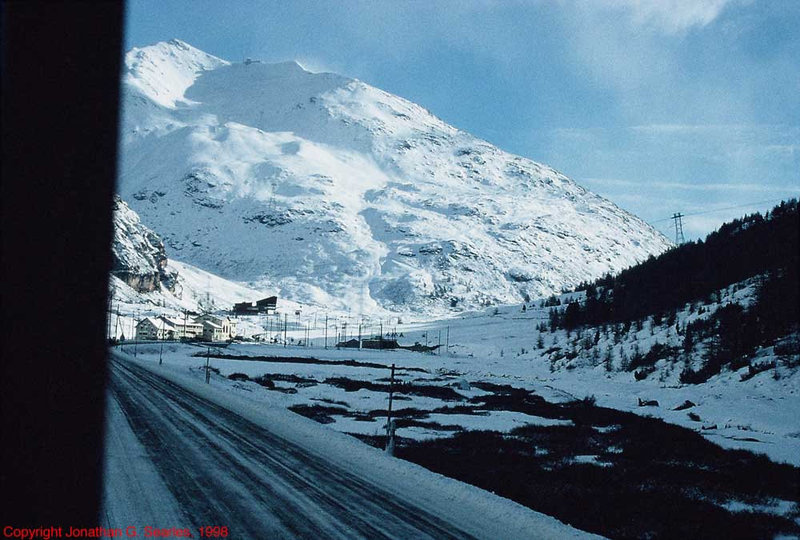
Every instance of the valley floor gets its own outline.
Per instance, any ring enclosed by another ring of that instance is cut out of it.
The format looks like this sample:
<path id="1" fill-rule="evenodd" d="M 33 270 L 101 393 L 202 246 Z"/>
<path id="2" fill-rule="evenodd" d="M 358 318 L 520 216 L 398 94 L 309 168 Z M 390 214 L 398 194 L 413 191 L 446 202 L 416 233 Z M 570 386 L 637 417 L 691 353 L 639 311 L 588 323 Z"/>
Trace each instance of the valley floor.
<path id="1" fill-rule="evenodd" d="M 602 367 L 551 371 L 549 362 L 527 358 L 512 351 L 457 354 L 454 346 L 440 356 L 403 351 L 378 351 L 238 343 L 214 348 L 169 343 L 136 345 L 139 362 L 185 380 L 203 383 L 207 353 L 211 370 L 210 387 L 272 409 L 289 409 L 380 448 L 384 447 L 390 366 L 396 364 L 393 410 L 397 425 L 397 456 L 497 493 L 585 530 L 612 536 L 638 536 L 647 533 L 663 536 L 749 531 L 755 536 L 800 533 L 800 509 L 798 505 L 800 438 L 796 419 L 800 416 L 797 373 L 788 373 L 779 379 L 766 372 L 741 382 L 735 372 L 721 375 L 702 385 L 678 385 L 657 379 L 636 381 L 629 372 L 608 372 Z M 406 341 L 433 331 L 440 333 L 434 325 L 404 324 Z M 467 333 L 469 319 L 447 321 L 451 340 Z M 513 331 L 515 314 L 511 310 L 494 315 L 504 332 Z M 471 337 L 477 341 L 489 335 L 485 318 Z M 699 523 L 709 523 L 710 530 L 696 529 Z M 639 406 L 639 399 L 659 405 Z"/>
<path id="2" fill-rule="evenodd" d="M 196 536 L 200 527 L 211 526 L 218 528 L 211 536 L 243 538 L 572 538 L 593 537 L 552 518 L 471 486 L 432 473 L 407 461 L 399 460 L 278 407 L 270 407 L 227 391 L 218 376 L 207 386 L 170 361 L 161 364 L 112 350 L 102 526 L 109 528 L 149 527 L 186 529 Z"/>

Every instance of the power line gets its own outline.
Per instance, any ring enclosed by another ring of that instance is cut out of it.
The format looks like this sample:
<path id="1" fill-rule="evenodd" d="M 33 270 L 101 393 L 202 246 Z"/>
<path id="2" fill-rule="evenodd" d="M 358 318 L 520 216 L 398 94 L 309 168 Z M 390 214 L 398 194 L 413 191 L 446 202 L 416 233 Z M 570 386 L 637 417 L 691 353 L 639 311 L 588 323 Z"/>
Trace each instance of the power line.
<path id="1" fill-rule="evenodd" d="M 753 206 L 755 205 L 786 200 L 782 198 L 776 198 L 778 199 L 773 199 L 748 203 L 744 204 L 721 208 L 714 209 L 698 212 L 687 214 L 682 214 L 682 217 L 696 216 L 705 214 L 734 209 Z M 651 224 L 654 223 L 662 222 L 674 219 L 674 215 L 670 217 L 652 221 Z"/>
<path id="2" fill-rule="evenodd" d="M 685 243 L 685 239 L 683 231 L 682 221 L 682 217 L 685 215 L 679 212 L 673 214 L 672 219 L 674 220 L 675 232 L 675 243 L 678 245 Z"/>

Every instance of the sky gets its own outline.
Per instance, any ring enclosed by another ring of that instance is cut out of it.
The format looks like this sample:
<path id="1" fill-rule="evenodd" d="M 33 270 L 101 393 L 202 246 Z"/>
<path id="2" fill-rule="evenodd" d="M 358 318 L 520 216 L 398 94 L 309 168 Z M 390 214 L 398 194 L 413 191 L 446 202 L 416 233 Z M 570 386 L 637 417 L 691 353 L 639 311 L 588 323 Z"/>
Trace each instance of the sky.
<path id="1" fill-rule="evenodd" d="M 311 72 L 331 71 L 363 81 L 424 106 L 441 119 L 513 153 L 545 163 L 641 217 L 674 239 L 672 214 L 681 211 L 686 239 L 703 237 L 725 221 L 755 211 L 766 211 L 782 199 L 800 196 L 800 0 L 440 0 L 410 1 L 128 0 L 125 49 L 177 38 L 209 53 L 234 62 L 250 58 L 271 62 L 295 60 Z"/>

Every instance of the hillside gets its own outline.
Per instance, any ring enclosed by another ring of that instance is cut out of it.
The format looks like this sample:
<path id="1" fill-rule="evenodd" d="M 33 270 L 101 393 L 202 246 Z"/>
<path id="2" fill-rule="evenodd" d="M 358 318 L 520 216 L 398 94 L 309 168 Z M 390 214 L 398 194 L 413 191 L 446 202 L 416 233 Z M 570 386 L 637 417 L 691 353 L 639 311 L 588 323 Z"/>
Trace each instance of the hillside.
<path id="1" fill-rule="evenodd" d="M 329 73 L 309 73 L 297 64 L 229 63 L 176 40 L 128 52 L 124 80 L 120 192 L 147 225 L 162 235 L 169 256 L 229 279 L 277 290 L 281 297 L 363 313 L 387 311 L 441 314 L 500 303 L 519 302 L 621 270 L 667 249 L 671 243 L 647 224 L 580 186 L 551 168 L 505 152 L 443 122 L 421 107 L 359 81 Z"/>
<path id="2" fill-rule="evenodd" d="M 702 382 L 726 368 L 735 370 L 747 365 L 752 373 L 775 366 L 775 361 L 761 365 L 751 359 L 757 350 L 775 345 L 776 353 L 787 356 L 787 366 L 796 367 L 800 344 L 796 335 L 800 329 L 800 295 L 798 282 L 800 218 L 797 199 L 782 203 L 764 216 L 758 213 L 725 224 L 703 241 L 688 243 L 622 272 L 579 287 L 580 297 L 569 302 L 566 308 L 553 308 L 550 313 L 550 328 L 602 327 L 606 333 L 610 325 L 627 333 L 633 322 L 641 329 L 643 320 L 649 320 L 652 327 L 673 327 L 679 343 L 659 343 L 648 351 L 638 351 L 623 367 L 644 378 L 655 369 L 656 362 L 663 359 L 686 360 L 680 382 Z M 747 294 L 727 296 L 744 289 Z"/>
<path id="3" fill-rule="evenodd" d="M 114 240 L 112 246 L 113 265 L 109 283 L 109 307 L 111 311 L 108 323 L 108 332 L 110 337 L 131 336 L 136 319 L 150 315 L 169 315 L 176 316 L 185 310 L 201 312 L 229 309 L 236 302 L 247 301 L 251 302 L 269 295 L 265 291 L 251 288 L 239 283 L 229 281 L 185 263 L 168 259 L 163 241 L 159 235 L 141 223 L 139 216 L 120 197 L 116 197 L 114 203 Z M 293 311 L 302 308 L 295 303 L 281 299 L 280 306 L 283 311 Z M 253 332 L 259 325 L 255 323 L 242 325 L 243 330 Z"/>

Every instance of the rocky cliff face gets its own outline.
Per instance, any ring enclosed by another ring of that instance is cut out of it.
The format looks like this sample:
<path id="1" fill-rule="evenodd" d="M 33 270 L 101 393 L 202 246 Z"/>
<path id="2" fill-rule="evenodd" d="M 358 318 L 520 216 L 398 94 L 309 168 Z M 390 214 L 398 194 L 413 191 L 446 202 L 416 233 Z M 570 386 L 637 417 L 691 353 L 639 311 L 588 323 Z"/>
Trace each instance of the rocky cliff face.
<path id="1" fill-rule="evenodd" d="M 162 236 L 171 256 L 223 277 L 277 291 L 281 297 L 359 312 L 382 309 L 432 314 L 540 297 L 629 266 L 667 249 L 672 244 L 652 227 L 549 167 L 509 153 L 445 123 L 420 106 L 356 80 L 329 73 L 310 74 L 294 62 L 231 64 L 176 40 L 128 52 L 124 82 L 120 192 L 148 225 Z"/>
<path id="2" fill-rule="evenodd" d="M 173 290 L 177 274 L 167 270 L 167 259 L 165 247 L 160 237 L 150 229 L 141 224 L 139 217 L 120 197 L 116 196 L 114 202 L 114 230 L 112 274 L 122 280 L 137 292 L 151 292 L 160 290 L 164 287 L 169 290 Z"/>

